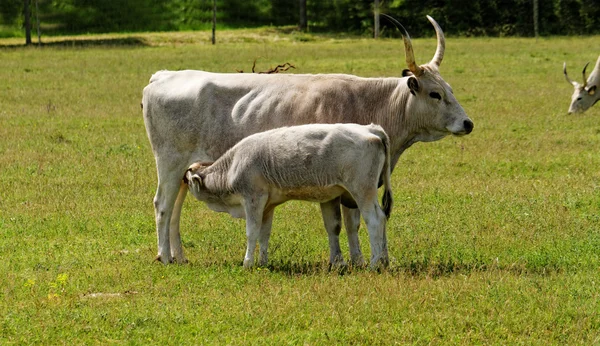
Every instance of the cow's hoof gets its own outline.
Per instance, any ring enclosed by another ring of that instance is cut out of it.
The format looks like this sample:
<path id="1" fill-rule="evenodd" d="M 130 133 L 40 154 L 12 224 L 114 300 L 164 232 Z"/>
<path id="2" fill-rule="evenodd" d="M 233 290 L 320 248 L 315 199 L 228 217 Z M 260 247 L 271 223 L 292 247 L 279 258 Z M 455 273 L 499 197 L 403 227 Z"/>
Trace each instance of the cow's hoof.
<path id="1" fill-rule="evenodd" d="M 329 270 L 332 271 L 343 271 L 347 269 L 348 268 L 348 264 L 342 259 L 344 258 L 337 258 L 333 261 L 330 261 L 329 266 Z"/>
<path id="2" fill-rule="evenodd" d="M 343 263 L 330 264 L 329 267 L 329 272 L 336 273 L 339 275 L 344 275 L 348 273 L 350 269 L 350 267 L 347 263 L 343 262 Z"/>
<path id="3" fill-rule="evenodd" d="M 367 265 L 366 264 L 363 257 L 361 255 L 360 257 L 354 258 L 352 258 L 350 263 L 353 268 L 363 268 Z"/>

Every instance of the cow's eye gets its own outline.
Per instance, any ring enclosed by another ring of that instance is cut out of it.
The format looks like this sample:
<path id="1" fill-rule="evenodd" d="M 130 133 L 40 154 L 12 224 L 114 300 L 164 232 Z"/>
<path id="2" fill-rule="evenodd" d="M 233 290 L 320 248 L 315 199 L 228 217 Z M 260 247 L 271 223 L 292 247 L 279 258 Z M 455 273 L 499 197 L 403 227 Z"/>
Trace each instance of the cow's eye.
<path id="1" fill-rule="evenodd" d="M 578 101 L 582 100 L 582 97 L 578 97 L 577 100 Z"/>
<path id="2" fill-rule="evenodd" d="M 431 92 L 430 91 L 429 96 L 436 99 L 441 100 L 441 95 L 439 93 L 435 92 Z"/>

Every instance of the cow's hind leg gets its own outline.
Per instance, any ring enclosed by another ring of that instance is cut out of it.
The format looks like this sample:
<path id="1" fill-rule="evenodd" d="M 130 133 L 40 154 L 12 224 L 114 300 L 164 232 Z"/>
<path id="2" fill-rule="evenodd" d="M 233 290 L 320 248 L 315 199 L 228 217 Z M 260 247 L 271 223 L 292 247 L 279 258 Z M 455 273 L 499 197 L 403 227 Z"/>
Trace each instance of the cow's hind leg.
<path id="1" fill-rule="evenodd" d="M 154 201 L 157 234 L 158 252 L 157 259 L 166 264 L 173 262 L 170 240 L 170 228 L 171 220 L 176 200 L 179 193 L 182 177 L 185 169 L 178 169 L 178 167 L 168 167 L 158 164 L 158 186 Z M 178 224 L 178 215 L 176 221 Z"/>
<path id="2" fill-rule="evenodd" d="M 364 258 L 360 248 L 360 243 L 358 234 L 360 223 L 360 218 L 361 214 L 358 208 L 353 209 L 342 206 L 343 213 L 344 219 L 344 224 L 346 231 L 348 239 L 349 248 L 350 256 L 350 260 L 353 266 L 364 266 Z"/>
<path id="3" fill-rule="evenodd" d="M 169 230 L 170 244 L 171 254 L 174 260 L 178 263 L 188 263 L 184 253 L 181 240 L 180 231 L 180 219 L 182 207 L 186 197 L 188 188 L 186 184 L 181 181 L 179 190 L 174 206 L 171 217 Z"/>
<path id="4" fill-rule="evenodd" d="M 332 267 L 342 267 L 346 266 L 341 250 L 339 240 L 339 236 L 341 229 L 341 224 L 340 201 L 338 197 L 336 199 L 320 204 L 324 225 L 328 234 L 330 251 L 330 258 L 329 262 Z"/>

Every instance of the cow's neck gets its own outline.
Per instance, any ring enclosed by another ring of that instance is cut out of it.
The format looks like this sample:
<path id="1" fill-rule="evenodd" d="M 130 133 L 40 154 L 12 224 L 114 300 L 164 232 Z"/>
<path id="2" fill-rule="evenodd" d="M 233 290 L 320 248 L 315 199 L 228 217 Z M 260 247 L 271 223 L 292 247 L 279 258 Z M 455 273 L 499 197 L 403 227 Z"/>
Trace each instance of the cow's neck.
<path id="1" fill-rule="evenodd" d="M 389 134 L 391 145 L 391 167 L 394 168 L 403 152 L 414 144 L 422 140 L 422 133 L 419 132 L 417 127 L 409 120 L 414 117 L 414 114 L 410 114 L 408 109 L 409 99 L 412 96 L 409 89 L 406 86 L 406 82 L 400 79 L 397 84 L 396 88 L 390 97 L 389 108 L 380 109 L 377 116 L 378 122 Z"/>

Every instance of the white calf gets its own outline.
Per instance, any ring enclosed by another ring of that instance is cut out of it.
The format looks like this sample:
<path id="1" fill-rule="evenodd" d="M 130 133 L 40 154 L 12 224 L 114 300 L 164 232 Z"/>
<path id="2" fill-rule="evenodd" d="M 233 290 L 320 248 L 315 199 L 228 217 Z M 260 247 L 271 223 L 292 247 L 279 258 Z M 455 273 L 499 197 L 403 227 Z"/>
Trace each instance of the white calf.
<path id="1" fill-rule="evenodd" d="M 184 180 L 193 196 L 204 202 L 212 209 L 246 219 L 247 248 L 244 260 L 244 267 L 251 267 L 254 263 L 254 251 L 258 240 L 260 252 L 259 265 L 266 265 L 274 207 L 289 200 L 302 200 L 320 202 L 324 209 L 337 207 L 339 214 L 339 203 L 358 208 L 366 223 L 371 245 L 371 266 L 388 265 L 388 257 L 385 225 L 391 211 L 392 201 L 390 186 L 390 169 L 389 138 L 379 125 L 337 124 L 311 124 L 276 129 L 255 134 L 243 139 L 212 164 L 193 163 L 187 171 Z M 381 179 L 384 186 L 383 211 L 377 201 L 377 190 Z"/>

